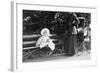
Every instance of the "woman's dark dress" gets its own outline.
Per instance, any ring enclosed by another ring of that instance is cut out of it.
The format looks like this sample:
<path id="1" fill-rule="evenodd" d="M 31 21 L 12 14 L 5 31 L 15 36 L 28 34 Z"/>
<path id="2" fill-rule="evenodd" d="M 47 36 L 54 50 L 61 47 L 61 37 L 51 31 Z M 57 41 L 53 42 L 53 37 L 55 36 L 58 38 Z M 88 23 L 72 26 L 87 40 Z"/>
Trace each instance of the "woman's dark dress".
<path id="1" fill-rule="evenodd" d="M 64 46 L 65 52 L 67 56 L 73 56 L 75 54 L 74 47 L 74 41 L 73 43 L 74 39 L 74 36 L 70 34 L 65 34 L 64 41 Z"/>
<path id="2" fill-rule="evenodd" d="M 66 55 L 71 56 L 73 56 L 75 54 L 75 50 L 74 48 L 76 41 L 75 43 L 76 39 L 76 35 L 74 35 L 72 34 L 73 28 L 73 26 L 76 26 L 77 27 L 78 22 L 77 18 L 72 14 L 74 13 L 70 14 L 67 14 L 66 21 L 66 30 L 68 31 L 67 34 L 65 32 L 64 41 L 64 47 Z M 74 24 L 71 22 L 75 21 L 75 23 Z"/>

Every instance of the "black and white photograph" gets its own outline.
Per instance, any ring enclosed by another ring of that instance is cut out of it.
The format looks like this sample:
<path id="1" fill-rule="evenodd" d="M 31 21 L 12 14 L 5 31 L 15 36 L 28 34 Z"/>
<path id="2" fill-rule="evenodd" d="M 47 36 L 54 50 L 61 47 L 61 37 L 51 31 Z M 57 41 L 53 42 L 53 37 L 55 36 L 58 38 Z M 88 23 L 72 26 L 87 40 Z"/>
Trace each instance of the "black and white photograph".
<path id="1" fill-rule="evenodd" d="M 83 12 L 59 11 L 53 11 L 39 10 L 35 10 L 23 9 L 22 12 L 22 60 L 24 63 L 33 62 L 39 62 L 52 61 L 59 60 L 63 59 L 67 61 L 82 60 L 87 60 L 91 59 L 91 13 L 87 12 Z"/>

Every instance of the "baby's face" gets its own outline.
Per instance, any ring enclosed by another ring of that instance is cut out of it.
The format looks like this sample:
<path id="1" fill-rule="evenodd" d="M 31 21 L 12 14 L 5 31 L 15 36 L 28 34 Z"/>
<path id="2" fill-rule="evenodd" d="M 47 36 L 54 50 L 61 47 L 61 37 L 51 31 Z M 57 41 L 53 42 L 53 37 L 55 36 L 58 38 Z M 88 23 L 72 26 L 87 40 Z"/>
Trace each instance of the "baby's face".
<path id="1" fill-rule="evenodd" d="M 45 36 L 47 36 L 47 32 L 46 31 L 42 34 Z"/>

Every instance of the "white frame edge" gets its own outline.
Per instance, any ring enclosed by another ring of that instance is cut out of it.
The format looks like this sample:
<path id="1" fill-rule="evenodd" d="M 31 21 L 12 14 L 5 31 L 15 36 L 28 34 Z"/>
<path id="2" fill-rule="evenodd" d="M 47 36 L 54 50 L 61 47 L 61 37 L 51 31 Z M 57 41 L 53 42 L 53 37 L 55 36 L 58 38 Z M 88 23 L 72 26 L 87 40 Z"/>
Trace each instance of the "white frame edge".
<path id="1" fill-rule="evenodd" d="M 11 71 L 13 71 L 17 70 L 17 59 L 16 61 L 17 57 L 16 54 L 17 56 L 17 51 L 16 53 L 17 49 L 17 41 L 16 43 L 17 37 L 16 38 L 17 34 L 16 31 L 17 33 L 16 28 L 16 2 L 12 1 L 11 2 Z"/>

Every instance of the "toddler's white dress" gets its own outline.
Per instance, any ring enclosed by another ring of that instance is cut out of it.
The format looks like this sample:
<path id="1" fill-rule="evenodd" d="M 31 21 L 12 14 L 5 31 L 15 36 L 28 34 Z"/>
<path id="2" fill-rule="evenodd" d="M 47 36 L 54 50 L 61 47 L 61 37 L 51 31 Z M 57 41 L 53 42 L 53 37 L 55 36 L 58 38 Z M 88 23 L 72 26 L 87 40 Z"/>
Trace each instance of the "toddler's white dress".
<path id="1" fill-rule="evenodd" d="M 52 50 L 56 49 L 55 48 L 55 45 L 52 41 L 48 36 L 41 36 L 38 40 L 36 44 L 36 47 L 40 47 L 42 50 L 42 48 L 47 46 Z"/>

